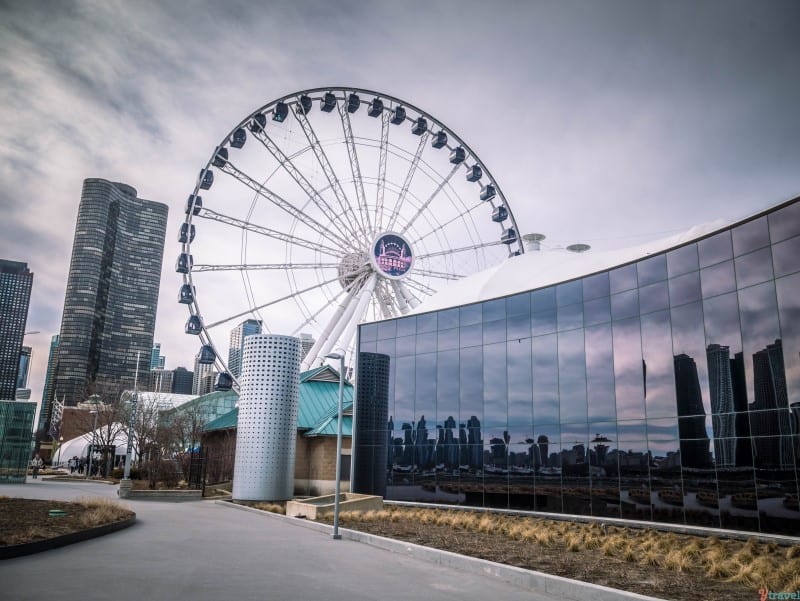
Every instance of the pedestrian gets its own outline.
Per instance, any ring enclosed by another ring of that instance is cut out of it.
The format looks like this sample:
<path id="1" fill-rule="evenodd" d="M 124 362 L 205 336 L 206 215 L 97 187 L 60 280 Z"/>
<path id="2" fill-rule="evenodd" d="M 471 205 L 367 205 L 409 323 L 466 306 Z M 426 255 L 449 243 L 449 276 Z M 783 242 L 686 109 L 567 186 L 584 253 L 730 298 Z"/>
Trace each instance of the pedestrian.
<path id="1" fill-rule="evenodd" d="M 37 453 L 31 461 L 32 475 L 33 479 L 38 479 L 38 475 L 40 470 L 43 466 L 44 463 L 38 453 Z"/>

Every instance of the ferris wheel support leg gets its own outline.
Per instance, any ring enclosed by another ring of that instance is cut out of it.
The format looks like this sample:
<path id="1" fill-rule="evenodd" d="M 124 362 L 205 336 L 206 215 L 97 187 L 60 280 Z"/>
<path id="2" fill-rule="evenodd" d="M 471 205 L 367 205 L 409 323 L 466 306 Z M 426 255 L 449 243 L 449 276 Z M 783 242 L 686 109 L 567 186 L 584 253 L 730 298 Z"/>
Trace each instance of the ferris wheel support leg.
<path id="1" fill-rule="evenodd" d="M 409 307 L 402 292 L 398 281 L 392 280 L 391 284 L 399 310 L 404 315 L 409 312 Z"/>
<path id="2" fill-rule="evenodd" d="M 356 329 L 358 325 L 365 313 L 367 305 L 370 299 L 371 294 L 359 299 L 359 303 L 352 317 L 347 324 L 348 325 L 339 339 L 342 344 L 343 348 L 348 348 L 355 334 Z M 352 357 L 355 353 L 351 353 Z"/>
<path id="3" fill-rule="evenodd" d="M 413 308 L 419 307 L 420 302 L 414 295 L 402 282 L 398 282 L 398 287 L 400 291 L 401 295 L 408 304 Z"/>
<path id="4" fill-rule="evenodd" d="M 337 324 L 320 351 L 319 355 L 323 357 L 329 353 L 337 342 L 343 342 L 342 346 L 349 342 L 349 339 L 342 338 L 342 333 L 347 325 L 354 321 L 356 324 L 361 320 L 365 313 L 367 305 L 370 301 L 377 281 L 377 274 L 372 274 L 367 282 L 359 291 L 355 300 L 348 308 L 345 314 Z"/>
<path id="5" fill-rule="evenodd" d="M 336 309 L 336 311 L 317 340 L 312 347 L 301 365 L 301 372 L 310 369 L 315 362 L 320 350 L 327 340 L 335 326 L 341 319 L 349 305 L 353 304 L 353 300 L 357 290 L 356 286 L 352 285 L 351 289 Z"/>

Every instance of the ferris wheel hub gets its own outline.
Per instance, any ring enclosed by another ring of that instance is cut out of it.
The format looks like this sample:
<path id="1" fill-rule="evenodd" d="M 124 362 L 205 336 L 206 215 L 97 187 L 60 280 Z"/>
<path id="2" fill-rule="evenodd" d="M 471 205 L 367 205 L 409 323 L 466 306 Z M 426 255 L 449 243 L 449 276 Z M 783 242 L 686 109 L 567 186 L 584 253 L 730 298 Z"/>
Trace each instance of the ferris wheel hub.
<path id="1" fill-rule="evenodd" d="M 404 237 L 394 232 L 384 232 L 377 236 L 373 242 L 369 259 L 376 272 L 382 277 L 394 280 L 403 279 L 411 270 L 414 263 L 414 256 L 410 245 Z"/>
<path id="2" fill-rule="evenodd" d="M 338 275 L 339 281 L 343 289 L 347 289 L 365 272 L 365 268 L 370 265 L 369 256 L 367 252 L 354 252 L 343 255 L 338 267 Z"/>

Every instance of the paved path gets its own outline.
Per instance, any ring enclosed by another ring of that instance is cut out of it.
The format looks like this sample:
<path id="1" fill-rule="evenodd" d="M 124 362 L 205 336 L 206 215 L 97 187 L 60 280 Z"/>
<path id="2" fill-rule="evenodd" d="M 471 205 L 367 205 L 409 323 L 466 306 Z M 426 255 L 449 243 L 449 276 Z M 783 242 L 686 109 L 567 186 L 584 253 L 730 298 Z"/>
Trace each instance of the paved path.
<path id="1" fill-rule="evenodd" d="M 137 524 L 127 529 L 99 538 L 29 556 L 0 561 L 0 600 L 5 601 L 49 600 L 82 601 L 210 601 L 229 600 L 244 601 L 315 600 L 332 601 L 419 600 L 550 601 L 557 598 L 514 587 L 495 578 L 436 565 L 349 540 L 332 540 L 329 535 L 246 511 L 239 511 L 208 501 L 174 502 L 131 500 L 126 502 L 137 514 Z M 116 498 L 116 486 L 85 482 L 30 481 L 25 485 L 0 485 L 0 495 L 20 497 L 68 500 L 90 497 Z"/>

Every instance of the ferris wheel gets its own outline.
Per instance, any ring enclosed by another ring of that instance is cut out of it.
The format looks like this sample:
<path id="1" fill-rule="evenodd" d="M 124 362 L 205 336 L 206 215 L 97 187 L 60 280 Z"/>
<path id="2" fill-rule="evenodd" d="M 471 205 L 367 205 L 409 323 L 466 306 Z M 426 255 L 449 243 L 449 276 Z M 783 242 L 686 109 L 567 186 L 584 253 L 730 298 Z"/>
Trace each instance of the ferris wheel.
<path id="1" fill-rule="evenodd" d="M 459 136 L 427 112 L 390 95 L 349 87 L 326 87 L 295 92 L 260 107 L 235 126 L 213 151 L 187 201 L 179 235 L 181 249 L 175 269 L 184 277 L 179 300 L 190 310 L 184 331 L 201 339 L 200 363 L 215 363 L 221 373 L 217 388 L 237 386 L 220 351 L 231 327 L 248 318 L 261 321 L 264 331 L 304 337 L 308 345 L 301 369 L 319 366 L 328 354 L 342 349 L 350 360 L 358 323 L 404 315 L 445 284 L 524 252 L 511 208 L 487 167 Z"/>

